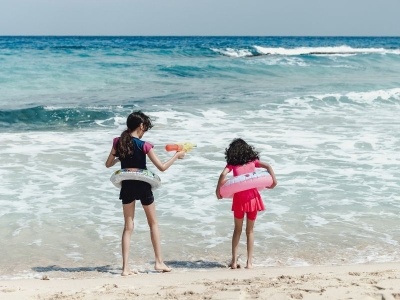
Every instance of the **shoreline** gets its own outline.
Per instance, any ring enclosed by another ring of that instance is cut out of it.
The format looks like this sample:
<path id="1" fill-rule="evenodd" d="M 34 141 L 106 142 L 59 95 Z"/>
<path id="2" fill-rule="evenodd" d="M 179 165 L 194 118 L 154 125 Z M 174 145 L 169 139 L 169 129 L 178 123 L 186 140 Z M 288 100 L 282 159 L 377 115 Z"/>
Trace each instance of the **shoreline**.
<path id="1" fill-rule="evenodd" d="M 400 261 L 391 263 L 378 263 L 332 266 L 280 267 L 258 267 L 250 270 L 244 269 L 215 269 L 203 271 L 197 271 L 162 273 L 151 272 L 147 274 L 143 273 L 126 277 L 84 277 L 77 278 L 75 274 L 71 274 L 70 278 L 58 279 L 53 279 L 44 275 L 42 279 L 28 279 L 0 280 L 0 299 L 129 299 L 133 298 L 146 299 L 300 299 L 383 299 L 387 300 L 400 299 Z"/>

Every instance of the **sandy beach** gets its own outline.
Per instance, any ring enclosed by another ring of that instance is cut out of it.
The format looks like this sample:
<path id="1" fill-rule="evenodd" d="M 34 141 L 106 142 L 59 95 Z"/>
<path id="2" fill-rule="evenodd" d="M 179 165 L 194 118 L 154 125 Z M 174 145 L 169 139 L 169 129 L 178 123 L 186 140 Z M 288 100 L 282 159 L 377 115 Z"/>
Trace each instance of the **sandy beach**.
<path id="1" fill-rule="evenodd" d="M 340 266 L 286 267 L 257 268 L 250 270 L 242 269 L 234 270 L 226 269 L 203 271 L 199 271 L 139 274 L 128 277 L 95 277 L 89 273 L 74 274 L 69 278 L 55 279 L 45 274 L 42 279 L 29 279 L 0 281 L 0 299 L 169 299 L 336 299 L 400 299 L 400 263 L 367 264 Z"/>

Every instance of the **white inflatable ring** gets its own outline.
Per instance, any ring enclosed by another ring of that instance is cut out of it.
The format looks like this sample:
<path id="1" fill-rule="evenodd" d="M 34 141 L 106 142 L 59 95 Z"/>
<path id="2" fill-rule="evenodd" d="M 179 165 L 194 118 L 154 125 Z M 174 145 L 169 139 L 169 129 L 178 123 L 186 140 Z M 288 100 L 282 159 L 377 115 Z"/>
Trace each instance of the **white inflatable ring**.
<path id="1" fill-rule="evenodd" d="M 227 198 L 232 197 L 235 193 L 255 188 L 259 190 L 269 187 L 273 184 L 273 180 L 269 173 L 265 170 L 262 171 L 243 174 L 232 178 L 225 183 L 220 189 L 220 194 L 223 198 Z"/>
<path id="2" fill-rule="evenodd" d="M 121 188 L 121 182 L 124 180 L 138 180 L 146 182 L 150 184 L 153 190 L 157 189 L 161 184 L 161 180 L 159 176 L 150 171 L 146 169 L 135 169 L 131 170 L 127 169 L 121 169 L 114 172 L 111 177 L 110 180 L 117 188 Z"/>

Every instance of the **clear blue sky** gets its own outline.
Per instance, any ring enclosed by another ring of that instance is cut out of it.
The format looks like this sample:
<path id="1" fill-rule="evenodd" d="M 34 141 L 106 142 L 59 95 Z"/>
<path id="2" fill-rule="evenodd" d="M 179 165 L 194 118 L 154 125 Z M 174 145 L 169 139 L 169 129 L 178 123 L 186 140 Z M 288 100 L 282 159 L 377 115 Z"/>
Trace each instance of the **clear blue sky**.
<path id="1" fill-rule="evenodd" d="M 234 0 L 42 0 L 0 0 L 0 35 L 369 35 L 383 35 L 400 36 L 400 0 Z"/>

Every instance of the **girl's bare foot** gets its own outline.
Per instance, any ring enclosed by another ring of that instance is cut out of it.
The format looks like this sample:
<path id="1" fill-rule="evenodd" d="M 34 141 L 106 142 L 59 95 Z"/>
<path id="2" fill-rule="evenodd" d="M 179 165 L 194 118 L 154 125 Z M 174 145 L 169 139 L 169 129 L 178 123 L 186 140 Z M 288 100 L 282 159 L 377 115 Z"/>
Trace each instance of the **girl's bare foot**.
<path id="1" fill-rule="evenodd" d="M 135 273 L 129 270 L 125 271 L 124 270 L 121 274 L 121 276 L 128 276 L 136 274 Z"/>
<path id="2" fill-rule="evenodd" d="M 234 269 L 241 268 L 240 264 L 237 264 L 237 262 L 231 261 L 231 262 L 228 266 L 229 268 Z"/>
<path id="3" fill-rule="evenodd" d="M 237 269 L 238 267 L 239 266 L 235 263 L 232 263 L 227 266 L 232 269 Z"/>
<path id="4" fill-rule="evenodd" d="M 155 265 L 155 269 L 156 271 L 165 272 L 171 272 L 172 270 L 172 268 L 170 268 L 163 263 L 156 263 Z"/>
<path id="5" fill-rule="evenodd" d="M 252 263 L 251 262 L 247 262 L 246 267 L 244 268 L 248 269 L 252 269 L 253 267 Z"/>

